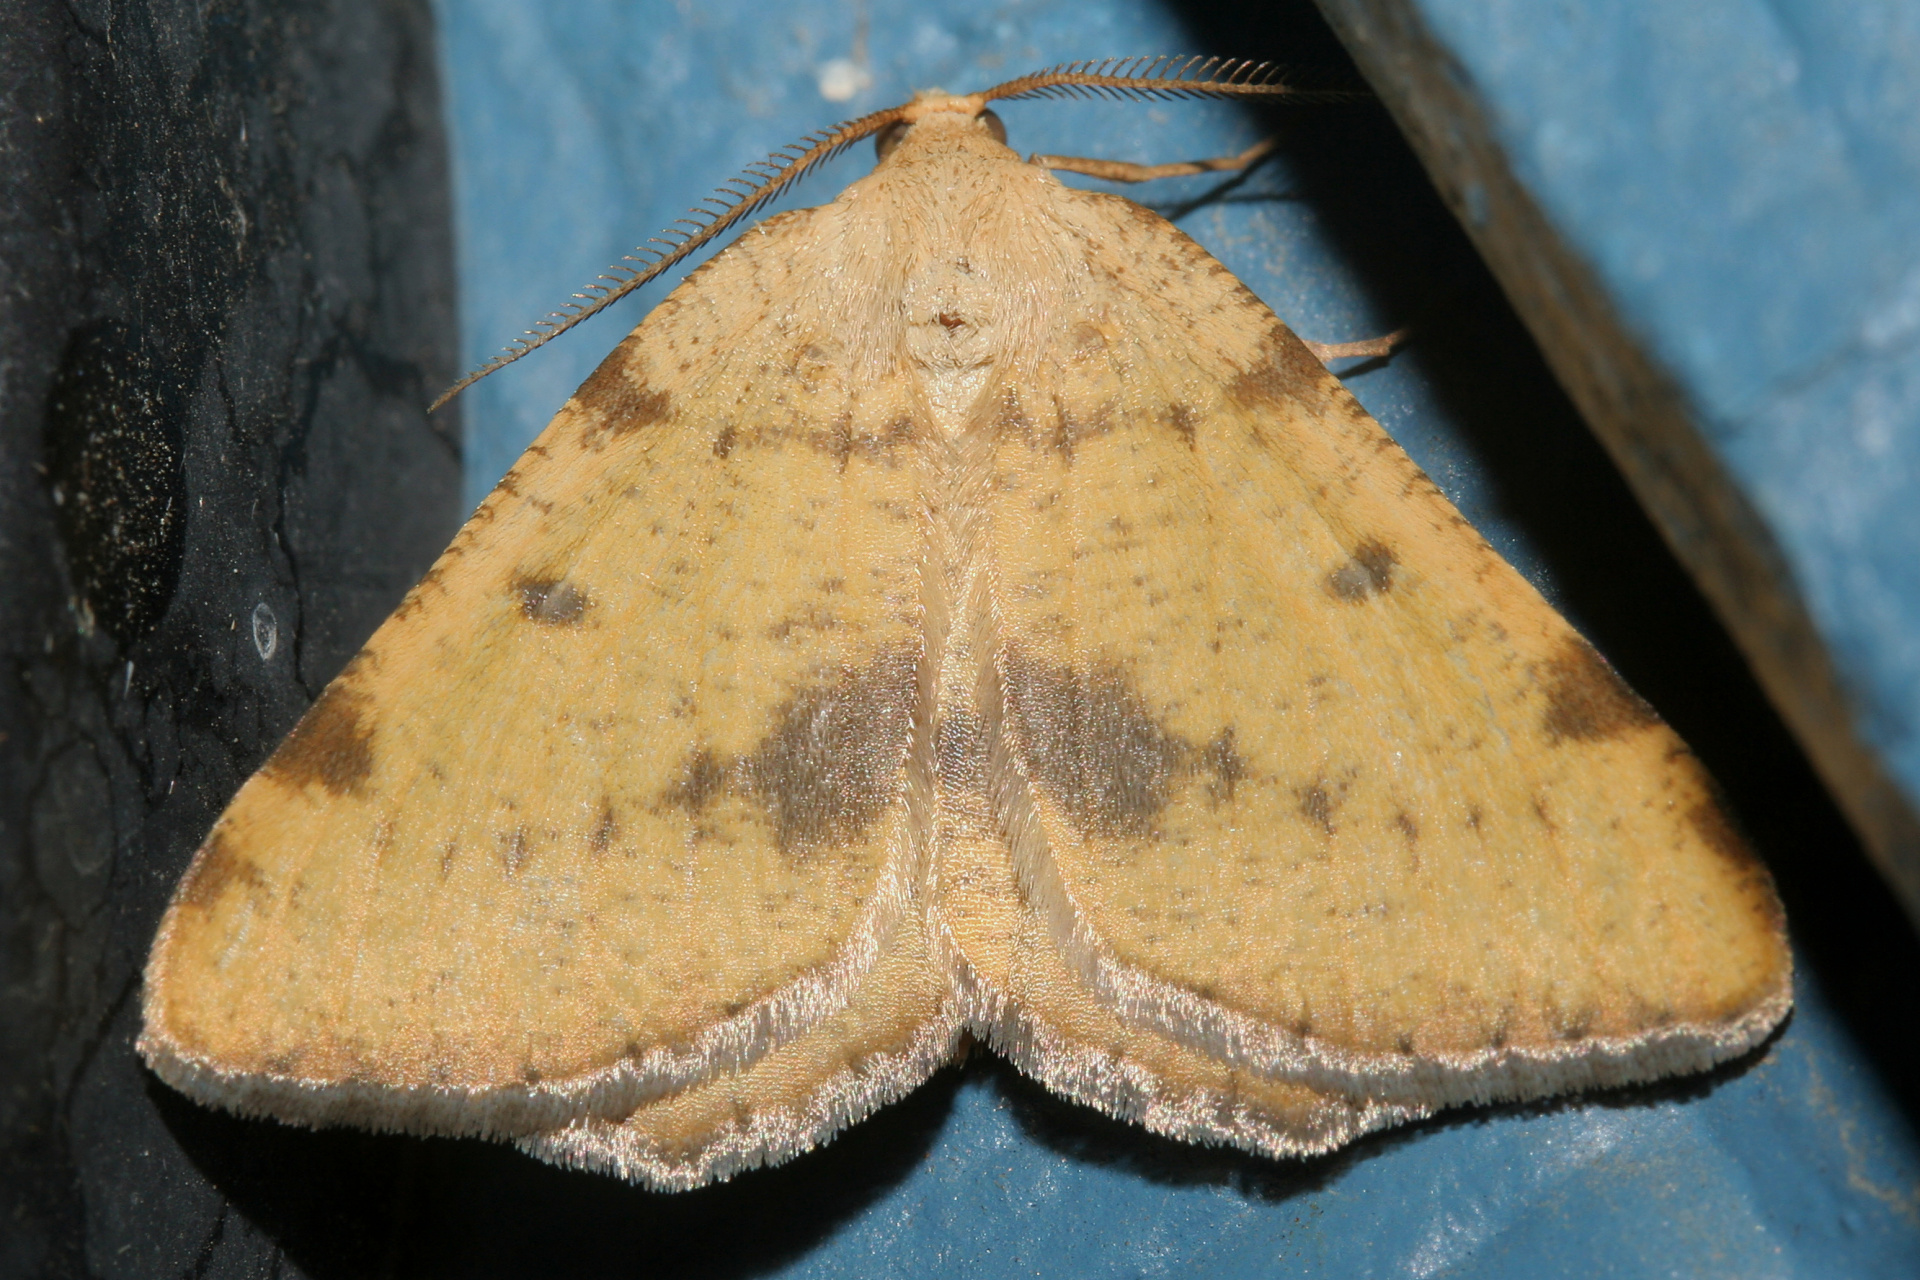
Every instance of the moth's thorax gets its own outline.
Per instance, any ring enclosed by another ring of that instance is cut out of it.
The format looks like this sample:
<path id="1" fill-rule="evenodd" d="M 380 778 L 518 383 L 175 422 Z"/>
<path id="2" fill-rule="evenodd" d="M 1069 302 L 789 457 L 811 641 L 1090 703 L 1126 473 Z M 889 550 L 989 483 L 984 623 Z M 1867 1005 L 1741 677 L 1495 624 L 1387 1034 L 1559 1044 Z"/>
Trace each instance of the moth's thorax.
<path id="1" fill-rule="evenodd" d="M 916 377 L 936 425 L 949 436 L 962 430 L 968 411 L 994 383 L 1019 376 L 1022 355 L 1044 348 L 1046 327 L 1068 312 L 1078 274 L 1055 205 L 1063 190 L 1049 172 L 1026 163 L 966 114 L 940 110 L 917 122 L 872 173 L 849 189 L 837 204 L 852 268 L 846 302 L 862 322 L 858 327 L 867 353 L 882 364 L 903 365 Z"/>

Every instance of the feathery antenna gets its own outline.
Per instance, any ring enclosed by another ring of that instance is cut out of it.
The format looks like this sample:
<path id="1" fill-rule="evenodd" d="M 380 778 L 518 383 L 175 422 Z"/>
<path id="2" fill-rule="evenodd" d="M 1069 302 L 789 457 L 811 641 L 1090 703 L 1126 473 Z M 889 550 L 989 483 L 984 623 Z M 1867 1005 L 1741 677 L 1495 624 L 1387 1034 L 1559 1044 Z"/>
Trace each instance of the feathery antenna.
<path id="1" fill-rule="evenodd" d="M 1220 96 L 1281 96 L 1315 99 L 1353 95 L 1303 92 L 1284 82 L 1275 63 L 1221 58 L 1158 56 L 1083 61 L 1063 64 L 1000 84 L 980 95 L 988 101 L 1043 97 L 1134 97 L 1162 99 Z"/>
<path id="2" fill-rule="evenodd" d="M 806 172 L 898 120 L 907 118 L 917 104 L 909 102 L 808 135 L 751 165 L 656 236 L 614 265 L 573 296 L 574 300 L 542 319 L 499 354 L 448 388 L 430 405 L 430 413 L 479 380 L 534 351 L 654 279 L 781 194 Z M 1287 97 L 1297 100 L 1341 100 L 1364 96 L 1341 92 L 1302 92 L 1285 83 L 1274 63 L 1193 56 L 1157 56 L 1071 62 L 1009 81 L 975 95 L 981 102 L 1043 97 L 1136 97 L 1154 99 L 1209 97 Z"/>
<path id="3" fill-rule="evenodd" d="M 576 300 L 547 315 L 499 354 L 449 387 L 429 406 L 430 413 L 479 380 L 534 351 L 654 279 L 714 239 L 732 225 L 772 200 L 807 171 L 900 118 L 907 108 L 902 105 L 819 131 L 773 152 L 765 160 L 748 165 L 741 176 L 731 179 L 659 234 L 612 266 L 572 297 Z"/>

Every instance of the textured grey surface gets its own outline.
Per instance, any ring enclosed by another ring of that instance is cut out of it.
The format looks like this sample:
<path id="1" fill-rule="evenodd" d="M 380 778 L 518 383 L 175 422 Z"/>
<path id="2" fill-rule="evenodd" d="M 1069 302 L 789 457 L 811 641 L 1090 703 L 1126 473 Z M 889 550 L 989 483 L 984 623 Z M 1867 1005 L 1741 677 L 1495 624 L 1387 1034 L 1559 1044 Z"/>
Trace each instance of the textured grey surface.
<path id="1" fill-rule="evenodd" d="M 246 0 L 217 4 L 11 0 L 0 14 L 0 615 L 0 1276 L 261 1275 L 278 1251 L 215 1184 L 230 1155 L 200 1135 L 201 1117 L 152 1082 L 131 1053 L 140 967 L 164 898 L 224 801 L 441 547 L 457 519 L 456 422 L 427 422 L 421 407 L 453 373 L 453 301 L 444 150 L 429 12 L 410 0 Z"/>

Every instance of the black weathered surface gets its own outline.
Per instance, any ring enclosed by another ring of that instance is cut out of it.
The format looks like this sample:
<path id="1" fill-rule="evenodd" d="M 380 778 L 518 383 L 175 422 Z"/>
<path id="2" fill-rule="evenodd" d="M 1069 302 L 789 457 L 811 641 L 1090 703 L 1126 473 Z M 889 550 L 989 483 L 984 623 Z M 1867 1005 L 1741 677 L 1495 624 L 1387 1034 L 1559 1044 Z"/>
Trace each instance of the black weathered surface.
<path id="1" fill-rule="evenodd" d="M 455 375 L 448 190 L 429 13 L 425 0 L 8 0 L 0 5 L 0 790 L 0 1276 L 285 1274 L 278 1245 L 228 1203 L 247 1180 L 228 1175 L 254 1149 L 151 1080 L 132 1054 L 140 966 L 166 896 L 221 805 L 441 548 L 457 520 L 458 461 L 453 417 L 427 421 L 423 405 Z M 353 1165 L 375 1221 L 392 1187 L 367 1182 L 365 1161 Z"/>

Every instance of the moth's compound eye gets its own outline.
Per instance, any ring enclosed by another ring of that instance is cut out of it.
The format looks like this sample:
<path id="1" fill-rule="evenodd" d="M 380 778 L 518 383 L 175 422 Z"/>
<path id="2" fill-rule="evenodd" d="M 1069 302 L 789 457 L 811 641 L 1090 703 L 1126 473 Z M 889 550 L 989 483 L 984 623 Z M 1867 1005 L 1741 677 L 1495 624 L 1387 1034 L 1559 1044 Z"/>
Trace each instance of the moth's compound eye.
<path id="1" fill-rule="evenodd" d="M 886 125 L 875 136 L 876 160 L 885 160 L 912 126 L 911 121 L 899 120 Z"/>
<path id="2" fill-rule="evenodd" d="M 1004 145 L 1007 141 L 1007 131 L 1001 118 L 990 109 L 982 110 L 980 118 L 984 124 L 989 134 L 998 142 Z"/>

